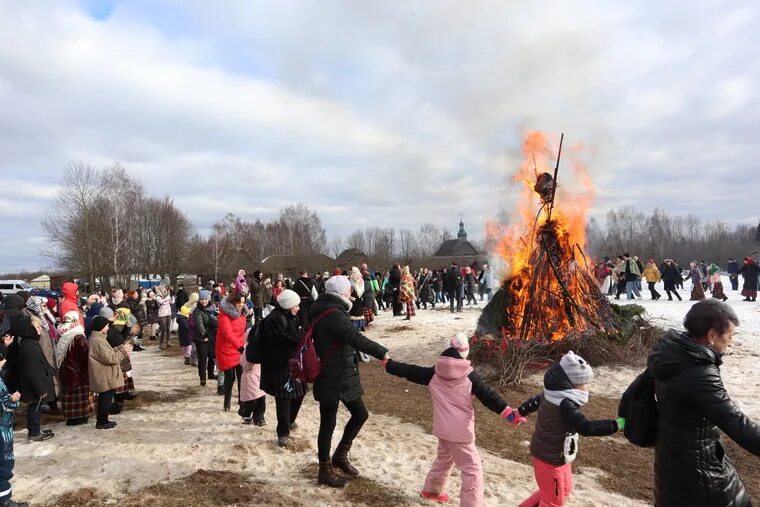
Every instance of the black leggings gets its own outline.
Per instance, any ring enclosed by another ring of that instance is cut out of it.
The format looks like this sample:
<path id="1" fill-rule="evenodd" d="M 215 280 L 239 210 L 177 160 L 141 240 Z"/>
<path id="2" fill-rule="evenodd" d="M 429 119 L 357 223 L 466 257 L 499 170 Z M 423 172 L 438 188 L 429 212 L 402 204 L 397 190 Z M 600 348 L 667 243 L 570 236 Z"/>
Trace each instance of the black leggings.
<path id="1" fill-rule="evenodd" d="M 206 371 L 208 371 L 208 378 L 213 377 L 214 369 L 214 360 L 208 357 L 209 351 L 209 342 L 196 341 L 196 349 L 198 356 L 198 371 L 200 380 L 203 381 L 207 380 Z"/>
<path id="2" fill-rule="evenodd" d="M 648 282 L 648 288 L 653 299 L 661 297 L 661 295 L 656 291 L 655 286 L 655 282 Z"/>
<path id="3" fill-rule="evenodd" d="M 225 401 L 231 400 L 231 396 L 234 383 L 236 378 L 238 382 L 238 397 L 239 399 L 240 387 L 240 380 L 242 376 L 243 368 L 240 364 L 234 367 L 224 371 L 224 397 Z"/>
<path id="4" fill-rule="evenodd" d="M 277 419 L 277 427 L 276 429 L 278 438 L 289 436 L 290 429 L 289 427 L 295 422 L 303 401 L 303 397 L 289 399 L 277 397 L 279 398 L 275 398 Z"/>
<path id="5" fill-rule="evenodd" d="M 330 455 L 332 436 L 335 429 L 337 412 L 339 405 L 337 401 L 320 401 L 320 424 L 318 436 L 318 456 L 320 463 L 326 462 L 330 459 Z M 349 402 L 342 402 L 352 415 L 346 425 L 340 444 L 346 444 L 350 445 L 356 437 L 369 416 L 367 409 L 361 397 Z"/>
<path id="6" fill-rule="evenodd" d="M 114 390 L 110 390 L 102 393 L 99 393 L 97 403 L 97 424 L 101 424 L 109 422 L 109 411 L 113 401 L 114 395 Z"/>

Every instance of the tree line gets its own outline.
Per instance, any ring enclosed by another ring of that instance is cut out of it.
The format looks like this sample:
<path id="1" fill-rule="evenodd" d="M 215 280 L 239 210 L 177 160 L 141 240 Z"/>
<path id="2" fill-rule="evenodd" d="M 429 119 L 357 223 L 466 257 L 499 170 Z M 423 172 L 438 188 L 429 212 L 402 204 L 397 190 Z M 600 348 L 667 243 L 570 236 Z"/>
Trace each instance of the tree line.
<path id="1" fill-rule="evenodd" d="M 653 258 L 659 262 L 666 258 L 672 258 L 684 266 L 693 260 L 704 260 L 725 267 L 728 257 L 740 259 L 760 248 L 760 224 L 756 227 L 750 224 L 740 223 L 731 225 L 722 220 L 704 221 L 693 214 L 681 215 L 669 215 L 662 209 L 656 207 L 650 215 L 631 207 L 609 210 L 606 217 L 606 227 L 602 227 L 594 218 L 590 219 L 587 226 L 588 249 L 594 258 L 611 257 L 627 252 L 642 258 Z"/>
<path id="2" fill-rule="evenodd" d="M 212 225 L 209 234 L 200 234 L 190 220 L 169 196 L 155 197 L 147 195 L 140 181 L 130 175 L 119 165 L 99 168 L 73 161 L 64 169 L 62 185 L 52 207 L 41 222 L 50 242 L 45 252 L 58 270 L 88 281 L 91 286 L 127 286 L 131 275 L 166 274 L 174 281 L 182 272 L 213 276 L 215 280 L 234 275 L 238 269 L 255 269 L 270 255 L 328 255 L 335 258 L 347 248 L 356 249 L 375 259 L 408 260 L 433 256 L 442 242 L 453 237 L 448 229 L 426 223 L 417 229 L 374 226 L 357 229 L 346 237 L 332 236 L 330 240 L 317 212 L 300 203 L 286 206 L 271 220 L 246 220 L 230 212 Z M 592 217 L 587 224 L 588 249 L 591 257 L 614 256 L 627 251 L 645 258 L 673 258 L 683 264 L 695 258 L 724 264 L 726 259 L 750 254 L 760 244 L 760 225 L 739 224 L 731 225 L 719 220 L 704 222 L 694 215 L 669 215 L 658 208 L 648 215 L 631 207 L 609 210 L 604 227 Z M 508 213 L 500 208 L 496 217 L 501 223 L 509 220 Z"/>

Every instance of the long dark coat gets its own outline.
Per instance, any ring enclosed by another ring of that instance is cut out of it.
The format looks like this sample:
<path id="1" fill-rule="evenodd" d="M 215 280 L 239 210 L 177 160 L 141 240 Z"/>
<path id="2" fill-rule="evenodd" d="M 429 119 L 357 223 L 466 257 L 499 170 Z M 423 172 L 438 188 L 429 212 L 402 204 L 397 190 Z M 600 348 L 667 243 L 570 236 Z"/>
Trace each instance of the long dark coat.
<path id="1" fill-rule="evenodd" d="M 336 309 L 317 324 L 314 331 L 316 350 L 324 364 L 321 376 L 314 384 L 314 396 L 317 401 L 335 402 L 340 401 L 350 402 L 360 398 L 364 393 L 359 374 L 357 350 L 381 360 L 387 352 L 386 348 L 361 334 L 357 328 L 352 325 L 348 315 L 351 306 L 349 301 L 335 294 L 324 292 L 310 308 L 310 315 L 312 321 L 323 312 L 331 308 Z"/>
<path id="2" fill-rule="evenodd" d="M 670 331 L 654 347 L 647 364 L 655 379 L 658 414 L 658 427 L 654 471 L 655 504 L 664 507 L 746 507 L 750 505 L 750 499 L 732 463 L 725 454 L 721 439 L 721 431 L 749 452 L 760 456 L 760 426 L 749 419 L 731 400 L 723 385 L 719 368 L 722 362 L 720 355 L 708 347 L 695 343 L 687 334 Z"/>
<path id="3" fill-rule="evenodd" d="M 294 356 L 300 337 L 298 330 L 298 317 L 276 306 L 274 310 L 262 321 L 261 348 L 261 375 L 260 388 L 272 396 L 283 398 L 295 398 L 302 397 L 305 392 L 305 386 L 297 386 L 291 379 L 289 367 L 289 360 Z"/>

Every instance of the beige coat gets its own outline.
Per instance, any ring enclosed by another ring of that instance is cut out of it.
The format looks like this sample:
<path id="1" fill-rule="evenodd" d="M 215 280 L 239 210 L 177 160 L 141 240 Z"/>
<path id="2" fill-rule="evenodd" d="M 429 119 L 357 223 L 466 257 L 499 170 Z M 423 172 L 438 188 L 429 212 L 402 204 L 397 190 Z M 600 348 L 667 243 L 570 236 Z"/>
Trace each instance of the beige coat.
<path id="1" fill-rule="evenodd" d="M 96 331 L 93 331 L 90 337 L 89 350 L 89 375 L 90 391 L 97 393 L 102 393 L 124 386 L 124 381 L 120 364 L 123 359 L 125 359 L 126 351 L 117 351 L 109 345 L 104 334 Z"/>

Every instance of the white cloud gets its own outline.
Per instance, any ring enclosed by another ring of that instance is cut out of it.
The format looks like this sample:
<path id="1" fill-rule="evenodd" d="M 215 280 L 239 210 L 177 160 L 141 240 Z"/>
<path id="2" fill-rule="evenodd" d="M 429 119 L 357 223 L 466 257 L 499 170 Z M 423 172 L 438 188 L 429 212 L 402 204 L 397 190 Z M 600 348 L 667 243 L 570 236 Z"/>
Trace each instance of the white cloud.
<path id="1" fill-rule="evenodd" d="M 675 209 L 673 187 L 693 189 L 708 184 L 694 175 L 717 181 L 756 177 L 751 164 L 760 105 L 756 92 L 760 70 L 748 64 L 758 41 L 754 31 L 760 9 L 752 3 L 710 4 L 694 9 L 690 3 L 619 4 L 535 2 L 509 3 L 412 2 L 403 4 L 248 2 L 134 2 L 117 3 L 109 20 L 94 20 L 75 1 L 0 5 L 0 131 L 0 178 L 18 188 L 17 196 L 5 197 L 14 217 L 8 232 L 20 248 L 0 250 L 0 266 L 40 262 L 38 257 L 20 260 L 27 231 L 39 231 L 39 219 L 53 196 L 62 169 L 71 158 L 106 166 L 119 162 L 153 194 L 170 194 L 202 231 L 229 208 L 249 218 L 272 216 L 281 205 L 300 200 L 317 209 L 330 230 L 344 235 L 357 223 L 398 226 L 431 221 L 452 229 L 461 210 L 473 236 L 480 236 L 479 223 L 499 205 L 509 208 L 516 194 L 507 182 L 519 158 L 520 135 L 527 128 L 566 132 L 569 143 L 581 141 L 592 149 L 591 169 L 599 188 L 595 214 L 622 203 L 700 213 L 703 217 L 743 220 L 757 212 L 753 185 L 738 185 L 727 206 L 721 199 L 698 206 L 685 194 Z"/>

